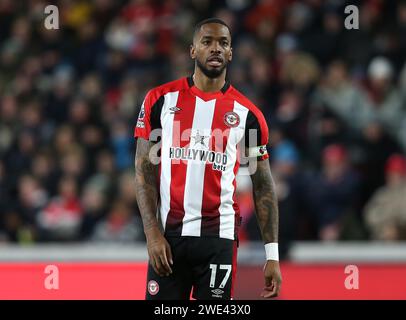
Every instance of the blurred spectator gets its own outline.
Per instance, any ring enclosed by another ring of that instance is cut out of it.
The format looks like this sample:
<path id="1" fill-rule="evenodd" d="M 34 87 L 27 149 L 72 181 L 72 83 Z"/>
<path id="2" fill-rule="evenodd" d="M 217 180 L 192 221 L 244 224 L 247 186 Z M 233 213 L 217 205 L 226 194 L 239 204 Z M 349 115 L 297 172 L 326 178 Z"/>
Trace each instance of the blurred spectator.
<path id="1" fill-rule="evenodd" d="M 37 227 L 37 217 L 39 212 L 47 202 L 49 196 L 47 192 L 39 182 L 36 178 L 28 174 L 20 177 L 18 181 L 18 201 L 17 205 L 11 203 L 7 203 L 11 210 L 14 210 L 13 206 L 16 206 L 16 209 L 20 216 L 23 224 L 27 228 L 27 232 L 26 237 L 28 238 L 27 241 L 38 240 Z"/>
<path id="2" fill-rule="evenodd" d="M 394 154 L 388 159 L 385 170 L 386 176 L 386 184 L 377 190 L 377 191 L 366 205 L 364 214 L 366 222 L 371 234 L 371 239 L 376 240 L 394 241 L 401 240 L 406 240 L 406 158 L 399 154 Z"/>
<path id="3" fill-rule="evenodd" d="M 134 183 L 134 172 L 133 170 L 129 170 L 124 172 L 120 175 L 118 182 L 118 196 L 122 202 L 126 204 L 134 213 L 136 216 L 140 216 L 138 209 L 136 197 L 134 191 L 135 186 Z"/>
<path id="4" fill-rule="evenodd" d="M 111 140 L 112 146 L 114 150 L 116 165 L 119 170 L 123 170 L 129 168 L 133 163 L 133 159 L 131 151 L 133 145 L 133 141 L 131 131 L 123 121 L 118 120 L 117 122 L 113 124 Z"/>
<path id="5" fill-rule="evenodd" d="M 320 165 L 320 155 L 325 147 L 332 144 L 348 144 L 348 136 L 349 132 L 346 130 L 345 123 L 324 105 L 313 105 L 311 108 L 311 112 L 309 116 L 309 121 L 307 125 L 307 148 L 306 152 L 311 163 L 315 164 L 316 166 Z"/>
<path id="6" fill-rule="evenodd" d="M 95 180 L 85 186 L 82 196 L 81 201 L 84 213 L 80 228 L 80 239 L 85 240 L 89 240 L 94 231 L 95 227 L 106 215 L 107 199 L 102 185 L 99 185 Z"/>
<path id="7" fill-rule="evenodd" d="M 238 174 L 236 178 L 236 200 L 240 205 L 241 226 L 239 232 L 239 241 L 242 243 L 252 240 L 260 239 L 260 235 L 257 223 L 256 222 L 255 209 L 253 200 L 252 195 L 252 186 L 250 177 L 246 174 Z M 250 222 L 254 219 L 254 223 Z"/>
<path id="8" fill-rule="evenodd" d="M 290 86 L 295 89 L 299 92 L 303 94 L 308 94 L 313 88 L 320 75 L 320 71 L 319 66 L 316 60 L 310 55 L 306 53 L 300 52 L 293 55 L 286 59 L 281 67 L 281 71 L 280 78 L 281 83 L 286 86 Z"/>
<path id="9" fill-rule="evenodd" d="M 31 162 L 36 150 L 36 146 L 38 142 L 36 137 L 33 131 L 29 130 L 23 130 L 18 136 L 13 147 L 11 147 L 10 151 L 5 157 L 7 165 L 8 171 L 12 174 L 17 175 L 21 172 L 27 172 L 31 166 Z"/>
<path id="10" fill-rule="evenodd" d="M 5 241 L 12 242 L 20 242 L 20 238 L 22 226 L 22 221 L 21 217 L 16 210 L 9 209 L 11 210 L 5 210 L 3 214 L 2 224 L 2 228 L 1 228 L 3 232 L 0 233 L 0 240 L 2 237 Z"/>
<path id="11" fill-rule="evenodd" d="M 365 203 L 376 189 L 384 184 L 385 180 L 385 164 L 390 155 L 394 153 L 401 152 L 401 148 L 395 139 L 391 138 L 388 133 L 385 132 L 380 123 L 376 121 L 373 121 L 366 125 L 362 132 L 362 137 L 359 144 L 360 151 L 359 158 L 359 162 L 360 170 L 364 178 L 362 185 L 361 200 L 363 205 Z"/>
<path id="12" fill-rule="evenodd" d="M 301 191 L 303 180 L 298 170 L 299 160 L 300 160 L 298 151 L 292 142 L 285 138 L 282 131 L 280 129 L 273 127 L 270 134 L 270 138 L 273 144 L 271 154 L 270 152 L 271 167 L 275 183 L 279 206 L 279 233 L 280 255 L 281 259 L 287 258 L 289 247 L 292 241 L 300 238 L 303 234 L 298 225 L 309 219 L 305 214 L 301 197 Z M 259 229 L 257 223 L 255 214 L 251 188 L 247 188 L 247 192 L 242 194 L 238 191 L 239 198 L 244 205 L 243 206 L 247 213 L 242 212 L 243 218 L 243 223 L 245 219 L 245 235 L 251 240 L 261 241 Z M 249 180 L 248 176 L 245 177 Z"/>
<path id="13" fill-rule="evenodd" d="M 73 89 L 73 81 L 74 73 L 70 65 L 59 65 L 53 73 L 52 80 L 52 89 L 46 99 L 45 104 L 45 112 L 50 120 L 56 125 L 63 123 L 66 121 L 69 108 L 68 107 Z"/>
<path id="14" fill-rule="evenodd" d="M 5 169 L 5 167 L 3 162 L 0 158 L 0 214 L 1 214 L 3 209 L 5 206 L 7 202 L 8 194 L 7 179 Z"/>
<path id="15" fill-rule="evenodd" d="M 82 147 L 79 145 L 73 145 L 61 156 L 59 165 L 60 169 L 60 175 L 65 176 L 71 177 L 76 179 L 81 186 L 87 178 L 88 171 L 86 167 L 86 159 Z"/>
<path id="16" fill-rule="evenodd" d="M 343 27 L 344 29 L 343 14 L 344 9 L 340 2 L 335 2 L 329 1 L 322 4 L 322 6 L 311 12 L 307 12 L 303 17 L 307 17 L 309 28 L 314 28 L 316 23 L 321 27 L 319 32 L 306 32 L 306 25 L 297 27 L 301 35 L 301 48 L 315 56 L 322 66 L 324 66 L 338 56 L 342 54 L 345 47 Z M 316 12 L 320 14 L 319 18 L 316 16 Z M 317 45 L 321 43 L 324 45 Z"/>
<path id="17" fill-rule="evenodd" d="M 366 96 L 353 82 L 352 84 L 348 72 L 348 66 L 342 61 L 335 60 L 328 66 L 326 75 L 316 92 L 314 98 L 314 104 L 318 106 L 323 105 L 346 124 L 353 132 L 353 134 L 359 134 L 361 129 L 365 127 L 367 118 Z"/>
<path id="18" fill-rule="evenodd" d="M 299 172 L 300 155 L 294 144 L 288 140 L 282 138 L 276 145 L 271 153 L 271 166 L 275 182 L 277 195 L 279 203 L 280 220 L 279 224 L 280 246 L 280 253 L 282 259 L 287 257 L 291 242 L 302 237 L 301 231 L 299 225 L 303 226 L 304 220 L 306 219 L 302 201 L 301 199 L 303 178 Z M 272 134 L 273 141 L 275 141 L 275 134 Z"/>
<path id="19" fill-rule="evenodd" d="M 141 218 L 133 215 L 131 210 L 123 201 L 117 200 L 113 205 L 106 218 L 101 221 L 97 224 L 91 237 L 91 241 L 112 242 L 122 243 L 125 242 L 144 241 L 144 235 L 142 225 Z"/>
<path id="20" fill-rule="evenodd" d="M 123 79 L 118 96 L 117 103 L 117 107 L 119 111 L 120 116 L 124 117 L 127 119 L 135 118 L 136 112 L 139 111 L 135 108 L 141 104 L 141 94 L 139 91 L 139 83 L 134 77 L 128 76 Z"/>
<path id="21" fill-rule="evenodd" d="M 46 190 L 49 190 L 53 196 L 56 189 L 57 191 L 57 172 L 55 162 L 52 158 L 52 154 L 49 150 L 45 150 L 37 152 L 32 160 L 30 171 L 31 171 L 33 175 Z"/>
<path id="22" fill-rule="evenodd" d="M 6 153 L 11 147 L 13 142 L 16 137 L 18 128 L 17 124 L 18 114 L 18 105 L 17 101 L 15 97 L 10 95 L 0 97 L 1 104 L 0 102 L 0 154 Z"/>
<path id="23" fill-rule="evenodd" d="M 318 227 L 318 235 L 320 240 L 324 241 L 339 240 L 341 235 L 343 224 L 343 220 L 347 214 L 352 216 L 358 191 L 358 177 L 353 171 L 350 165 L 350 161 L 347 149 L 341 145 L 329 145 L 323 150 L 323 155 L 321 172 L 314 175 L 308 183 L 307 198 L 310 202 L 310 206 L 313 210 L 313 214 L 316 216 Z"/>
<path id="24" fill-rule="evenodd" d="M 368 104 L 369 119 L 375 119 L 379 121 L 387 132 L 394 138 L 401 142 L 406 138 L 399 136 L 402 121 L 406 115 L 406 110 L 399 91 L 394 85 L 393 81 L 394 75 L 394 71 L 390 61 L 382 57 L 375 57 L 368 66 L 368 77 L 369 83 L 368 91 L 369 95 Z"/>
<path id="25" fill-rule="evenodd" d="M 97 155 L 96 162 L 96 172 L 87 179 L 86 183 L 88 184 L 97 185 L 100 190 L 111 197 L 115 197 L 117 190 L 117 172 L 114 159 L 114 155 L 108 149 L 100 151 Z"/>
<path id="26" fill-rule="evenodd" d="M 397 40 L 401 43 L 399 44 L 400 52 L 400 56 L 404 57 L 404 55 L 406 52 L 406 2 L 402 1 L 400 1 L 397 5 L 397 17 L 398 23 L 397 36 L 398 34 Z M 401 62 L 404 63 L 404 61 Z"/>
<path id="27" fill-rule="evenodd" d="M 260 34 L 266 32 L 263 30 L 267 28 L 265 25 L 270 22 L 272 24 L 276 26 L 281 16 L 284 5 L 284 1 L 260 0 L 247 14 L 245 23 L 248 30 Z"/>
<path id="28" fill-rule="evenodd" d="M 38 214 L 37 220 L 40 234 L 39 235 L 40 241 L 71 241 L 77 239 L 82 218 L 83 218 L 83 209 L 78 196 L 79 192 L 76 180 L 73 177 L 67 176 L 60 178 L 58 194 L 50 200 Z"/>
<path id="29" fill-rule="evenodd" d="M 274 121 L 276 121 L 285 134 L 287 138 L 294 142 L 297 146 L 305 146 L 307 141 L 306 140 L 306 125 L 307 120 L 304 107 L 305 102 L 301 94 L 295 91 L 290 90 L 282 91 L 279 99 L 279 103 L 276 108 L 274 116 Z"/>

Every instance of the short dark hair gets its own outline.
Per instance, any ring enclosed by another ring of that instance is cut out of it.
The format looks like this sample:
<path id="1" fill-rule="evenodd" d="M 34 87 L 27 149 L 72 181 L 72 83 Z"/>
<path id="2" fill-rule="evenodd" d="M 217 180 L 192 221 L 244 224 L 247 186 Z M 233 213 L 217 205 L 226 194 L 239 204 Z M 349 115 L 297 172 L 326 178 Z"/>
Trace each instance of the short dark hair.
<path id="1" fill-rule="evenodd" d="M 193 35 L 193 39 L 196 35 L 198 31 L 199 32 L 202 26 L 206 24 L 213 23 L 217 23 L 223 25 L 227 27 L 231 36 L 231 31 L 229 26 L 222 20 L 218 18 L 208 18 L 198 22 L 195 26 L 194 32 Z"/>

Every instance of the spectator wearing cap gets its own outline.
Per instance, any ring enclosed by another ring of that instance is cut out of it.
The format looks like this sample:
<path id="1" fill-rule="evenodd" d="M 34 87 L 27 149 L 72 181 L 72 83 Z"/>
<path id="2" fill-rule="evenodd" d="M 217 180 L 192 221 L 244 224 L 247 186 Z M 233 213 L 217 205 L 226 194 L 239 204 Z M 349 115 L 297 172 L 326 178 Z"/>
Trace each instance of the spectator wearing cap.
<path id="1" fill-rule="evenodd" d="M 402 121 L 406 114 L 406 111 L 403 105 L 401 95 L 398 89 L 394 85 L 393 81 L 394 77 L 394 72 L 393 67 L 390 61 L 383 57 L 375 57 L 368 66 L 368 99 L 367 103 L 368 111 L 367 121 L 375 120 L 380 122 L 388 133 L 399 141 L 403 141 L 405 139 L 399 134 L 402 125 Z M 406 148 L 406 144 L 402 147 Z"/>
<path id="2" fill-rule="evenodd" d="M 387 161 L 385 170 L 386 176 L 386 184 L 376 191 L 365 207 L 364 214 L 366 224 L 370 232 L 370 235 L 373 240 L 383 240 L 387 241 L 406 240 L 406 158 L 402 155 L 398 154 L 394 154 Z"/>
<path id="3" fill-rule="evenodd" d="M 350 166 L 348 150 L 342 145 L 337 144 L 333 144 L 328 146 L 323 150 L 321 171 L 315 174 L 308 183 L 309 187 L 307 190 L 307 197 L 309 201 L 309 206 L 316 218 L 318 227 L 318 235 L 319 239 L 324 241 L 333 240 L 339 240 L 341 236 L 344 222 L 346 215 L 353 214 L 355 206 L 359 181 L 358 177 Z"/>

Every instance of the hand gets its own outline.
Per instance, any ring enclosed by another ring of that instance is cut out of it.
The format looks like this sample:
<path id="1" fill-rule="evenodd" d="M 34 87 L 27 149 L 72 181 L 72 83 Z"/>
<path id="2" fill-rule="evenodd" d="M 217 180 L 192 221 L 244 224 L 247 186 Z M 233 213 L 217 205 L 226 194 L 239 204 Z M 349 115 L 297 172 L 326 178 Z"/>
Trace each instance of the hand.
<path id="1" fill-rule="evenodd" d="M 154 228 L 146 232 L 147 246 L 150 262 L 155 272 L 160 276 L 168 276 L 173 273 L 170 265 L 173 265 L 173 261 L 172 256 L 171 249 L 169 244 L 158 228 Z"/>
<path id="2" fill-rule="evenodd" d="M 265 287 L 260 296 L 266 299 L 277 297 L 279 294 L 280 289 L 282 281 L 282 278 L 279 265 L 279 261 L 272 260 L 268 260 L 265 265 L 264 268 Z"/>

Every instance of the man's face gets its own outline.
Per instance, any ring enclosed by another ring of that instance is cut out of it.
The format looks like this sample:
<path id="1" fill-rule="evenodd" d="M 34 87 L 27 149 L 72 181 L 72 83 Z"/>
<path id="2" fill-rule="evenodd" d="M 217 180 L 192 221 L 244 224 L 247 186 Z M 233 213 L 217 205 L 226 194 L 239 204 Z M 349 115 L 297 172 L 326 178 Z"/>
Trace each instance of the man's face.
<path id="1" fill-rule="evenodd" d="M 227 66 L 227 65 L 232 59 L 231 37 L 227 27 L 218 23 L 209 23 L 203 25 L 194 37 L 190 52 L 192 59 L 196 60 L 196 64 L 205 75 L 210 78 L 216 78 L 220 76 Z"/>

